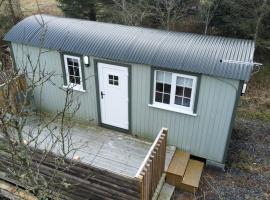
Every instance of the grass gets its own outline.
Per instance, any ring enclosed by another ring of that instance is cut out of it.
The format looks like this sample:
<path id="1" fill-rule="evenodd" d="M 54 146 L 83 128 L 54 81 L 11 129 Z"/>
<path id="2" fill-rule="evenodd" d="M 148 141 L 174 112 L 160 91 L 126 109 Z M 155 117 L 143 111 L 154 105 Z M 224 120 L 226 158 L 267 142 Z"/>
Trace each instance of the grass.
<path id="1" fill-rule="evenodd" d="M 265 62 L 263 67 L 259 72 L 252 76 L 247 88 L 246 94 L 242 97 L 241 96 L 240 105 L 238 109 L 237 117 L 240 118 L 255 119 L 262 120 L 268 122 L 270 122 L 270 60 Z"/>

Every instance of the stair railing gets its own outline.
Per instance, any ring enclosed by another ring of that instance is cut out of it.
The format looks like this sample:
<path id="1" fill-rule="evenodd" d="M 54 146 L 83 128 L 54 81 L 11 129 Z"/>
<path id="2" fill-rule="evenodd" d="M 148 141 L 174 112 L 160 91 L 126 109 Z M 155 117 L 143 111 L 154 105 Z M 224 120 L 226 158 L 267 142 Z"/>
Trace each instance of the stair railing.
<path id="1" fill-rule="evenodd" d="M 156 138 L 149 151 L 137 172 L 136 177 L 140 180 L 141 184 L 141 199 L 144 200 L 150 200 L 155 192 L 164 171 L 165 167 L 166 148 L 167 140 L 168 129 L 166 128 L 162 128 Z"/>

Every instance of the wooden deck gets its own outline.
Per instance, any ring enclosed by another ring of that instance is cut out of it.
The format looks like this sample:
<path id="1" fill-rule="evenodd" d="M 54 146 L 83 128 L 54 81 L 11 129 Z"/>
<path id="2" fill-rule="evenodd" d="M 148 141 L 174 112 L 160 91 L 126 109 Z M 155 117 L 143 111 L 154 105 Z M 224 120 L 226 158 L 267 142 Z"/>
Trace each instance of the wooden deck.
<path id="1" fill-rule="evenodd" d="M 75 153 L 70 155 L 70 159 L 75 156 L 79 156 L 82 163 L 89 164 L 98 168 L 104 169 L 124 176 L 131 177 L 135 177 L 137 172 L 145 158 L 152 144 L 151 142 L 140 139 L 135 138 L 130 135 L 103 128 L 96 126 L 85 126 L 80 124 L 76 124 L 71 130 L 71 132 L 73 147 L 78 149 Z M 39 138 L 41 142 L 44 138 L 44 142 L 40 143 L 39 146 L 40 149 L 45 149 L 51 143 L 50 139 L 46 138 L 49 133 L 45 131 Z M 170 162 L 172 158 L 175 148 L 173 147 L 167 147 L 165 170 L 167 169 Z M 25 128 L 25 133 L 29 134 L 29 130 L 32 130 L 34 136 L 36 120 L 32 120 L 28 127 Z M 52 152 L 58 154 L 60 151 L 60 147 L 54 149 Z M 59 126 L 55 123 L 50 126 Z M 55 134 L 58 132 L 55 130 Z M 29 138 L 25 139 L 28 140 Z"/>

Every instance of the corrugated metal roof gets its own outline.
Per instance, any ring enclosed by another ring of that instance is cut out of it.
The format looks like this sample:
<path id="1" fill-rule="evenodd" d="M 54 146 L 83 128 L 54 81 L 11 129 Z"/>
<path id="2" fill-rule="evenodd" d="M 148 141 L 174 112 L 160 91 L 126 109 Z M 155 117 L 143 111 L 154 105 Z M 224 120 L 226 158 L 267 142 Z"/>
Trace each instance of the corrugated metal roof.
<path id="1" fill-rule="evenodd" d="M 4 40 L 8 41 L 36 46 L 41 46 L 45 48 L 61 50 L 113 60 L 131 63 L 136 63 L 181 70 L 235 79 L 248 80 L 253 66 L 254 41 L 238 39 L 187 33 L 172 32 L 152 29 L 97 22 L 75 19 L 43 15 L 35 15 L 24 19 L 13 27 L 5 36 Z M 238 62 L 220 62 L 220 60 L 232 60 Z"/>

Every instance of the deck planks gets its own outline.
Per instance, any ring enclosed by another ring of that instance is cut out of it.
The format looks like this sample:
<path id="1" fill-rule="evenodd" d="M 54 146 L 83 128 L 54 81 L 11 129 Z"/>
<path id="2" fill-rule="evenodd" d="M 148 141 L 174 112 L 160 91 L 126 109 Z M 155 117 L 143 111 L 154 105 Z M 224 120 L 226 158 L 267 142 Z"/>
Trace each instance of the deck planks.
<path id="1" fill-rule="evenodd" d="M 70 156 L 71 159 L 75 155 L 80 157 L 81 162 L 86 164 L 90 164 L 96 167 L 111 171 L 115 173 L 130 177 L 134 177 L 142 163 L 150 148 L 152 144 L 151 142 L 140 139 L 135 138 L 130 135 L 107 129 L 97 126 L 87 126 L 79 124 L 75 124 L 75 125 L 71 130 L 72 143 L 73 147 L 79 149 Z M 39 146 L 40 149 L 44 149 L 48 147 L 51 142 L 50 138 L 45 138 L 49 135 L 49 131 L 45 131 L 39 137 L 40 141 L 45 140 Z M 175 150 L 175 147 L 169 147 L 167 148 L 165 169 L 167 169 L 171 159 Z M 28 134 L 31 129 L 34 134 L 37 122 L 34 120 L 32 120 L 25 129 L 25 133 Z M 53 153 L 61 154 L 61 149 L 60 145 L 53 148 Z M 58 127 L 60 124 L 54 123 L 50 125 Z M 53 131 L 57 134 L 57 130 L 57 129 Z"/>

